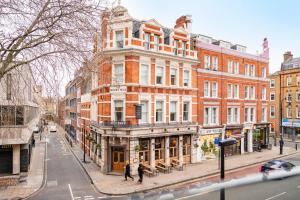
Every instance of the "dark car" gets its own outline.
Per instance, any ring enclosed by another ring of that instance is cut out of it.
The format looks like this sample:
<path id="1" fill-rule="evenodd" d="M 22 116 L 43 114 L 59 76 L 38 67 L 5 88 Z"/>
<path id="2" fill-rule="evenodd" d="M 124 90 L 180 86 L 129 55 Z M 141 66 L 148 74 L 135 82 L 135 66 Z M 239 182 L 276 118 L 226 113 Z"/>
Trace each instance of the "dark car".
<path id="1" fill-rule="evenodd" d="M 271 161 L 270 161 L 264 164 L 260 167 L 260 172 L 267 172 L 275 170 L 283 170 L 288 171 L 294 168 L 295 166 L 295 165 L 289 162 L 288 162 L 281 160 L 273 160 Z"/>

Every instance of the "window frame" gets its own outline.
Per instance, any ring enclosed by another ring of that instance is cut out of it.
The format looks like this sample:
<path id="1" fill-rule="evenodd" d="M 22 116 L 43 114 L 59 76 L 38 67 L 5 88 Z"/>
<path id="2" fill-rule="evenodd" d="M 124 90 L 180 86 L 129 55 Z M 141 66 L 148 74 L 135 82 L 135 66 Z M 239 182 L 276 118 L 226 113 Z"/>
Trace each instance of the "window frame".
<path id="1" fill-rule="evenodd" d="M 115 30 L 115 39 L 116 37 L 115 42 L 115 47 L 118 48 L 124 48 L 124 30 Z M 116 33 L 121 32 L 123 33 L 119 35 L 122 35 L 122 40 L 118 40 L 118 34 Z M 119 46 L 120 43 L 118 42 L 122 42 L 122 45 Z"/>
<path id="2" fill-rule="evenodd" d="M 139 76 L 140 80 L 139 83 L 142 85 L 149 85 L 150 83 L 150 76 L 151 72 L 150 65 L 145 63 L 141 63 L 140 66 L 140 78 Z M 147 78 L 146 78 L 146 82 L 142 82 L 145 80 L 144 78 L 146 77 L 143 77 L 142 78 L 143 66 L 147 66 L 148 70 Z"/>

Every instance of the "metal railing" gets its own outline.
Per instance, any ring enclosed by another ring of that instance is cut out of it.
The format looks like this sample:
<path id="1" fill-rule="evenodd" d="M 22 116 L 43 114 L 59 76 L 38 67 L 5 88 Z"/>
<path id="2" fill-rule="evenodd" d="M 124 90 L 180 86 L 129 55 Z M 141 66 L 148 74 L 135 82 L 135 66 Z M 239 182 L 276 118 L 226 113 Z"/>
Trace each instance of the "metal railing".
<path id="1" fill-rule="evenodd" d="M 98 123 L 99 122 L 93 121 L 92 120 L 91 125 L 98 127 L 102 127 L 121 128 L 134 128 L 153 127 L 163 127 L 176 126 L 191 125 L 195 125 L 198 123 L 194 122 L 178 122 L 160 123 L 149 123 L 135 124 L 131 124 L 131 122 L 129 121 L 106 121 Z"/>

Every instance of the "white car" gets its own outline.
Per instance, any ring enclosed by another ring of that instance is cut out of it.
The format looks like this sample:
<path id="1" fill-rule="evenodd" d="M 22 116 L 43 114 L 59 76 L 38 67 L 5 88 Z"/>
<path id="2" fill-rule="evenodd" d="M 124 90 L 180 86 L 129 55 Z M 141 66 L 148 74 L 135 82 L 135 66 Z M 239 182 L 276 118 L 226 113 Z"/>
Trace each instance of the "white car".
<path id="1" fill-rule="evenodd" d="M 52 132 L 56 132 L 57 130 L 55 125 L 49 125 L 49 131 Z"/>
<path id="2" fill-rule="evenodd" d="M 39 131 L 39 127 L 37 125 L 33 127 L 33 133 L 38 133 Z"/>

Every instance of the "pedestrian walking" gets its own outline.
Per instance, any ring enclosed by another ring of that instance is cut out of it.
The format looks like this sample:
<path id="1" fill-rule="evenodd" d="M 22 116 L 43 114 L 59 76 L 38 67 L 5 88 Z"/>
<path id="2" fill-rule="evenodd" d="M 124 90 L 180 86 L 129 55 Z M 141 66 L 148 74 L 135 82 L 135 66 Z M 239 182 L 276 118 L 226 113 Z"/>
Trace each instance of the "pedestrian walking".
<path id="1" fill-rule="evenodd" d="M 139 178 L 138 182 L 141 183 L 143 182 L 143 178 L 144 170 L 142 164 L 139 164 L 138 171 Z"/>
<path id="2" fill-rule="evenodd" d="M 35 147 L 35 139 L 33 137 L 32 142 L 32 146 Z"/>
<path id="3" fill-rule="evenodd" d="M 131 176 L 130 171 L 130 165 L 128 161 L 126 161 L 125 172 L 125 181 L 127 181 L 127 177 L 131 178 L 133 180 L 135 179 Z"/>

